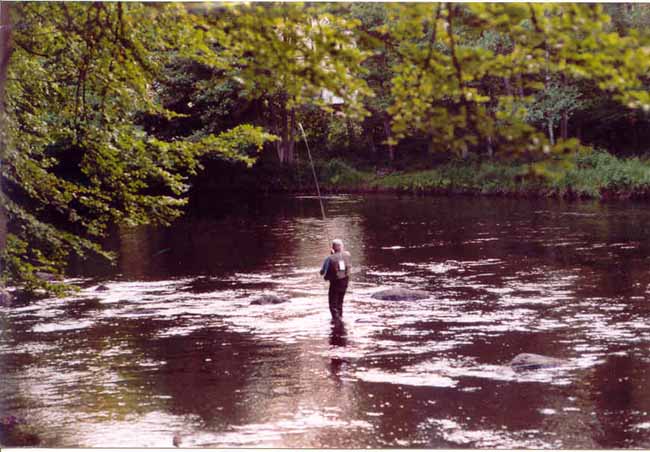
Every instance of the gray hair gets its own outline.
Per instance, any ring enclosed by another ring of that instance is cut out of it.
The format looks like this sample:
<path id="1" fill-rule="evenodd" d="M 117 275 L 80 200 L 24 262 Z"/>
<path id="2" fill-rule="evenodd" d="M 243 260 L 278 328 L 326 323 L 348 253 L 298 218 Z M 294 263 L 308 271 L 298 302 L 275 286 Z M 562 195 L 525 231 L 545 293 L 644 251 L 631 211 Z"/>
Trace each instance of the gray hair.
<path id="1" fill-rule="evenodd" d="M 342 249 L 344 245 L 343 246 L 343 241 L 340 239 L 334 239 L 332 242 L 332 246 L 338 246 Z"/>

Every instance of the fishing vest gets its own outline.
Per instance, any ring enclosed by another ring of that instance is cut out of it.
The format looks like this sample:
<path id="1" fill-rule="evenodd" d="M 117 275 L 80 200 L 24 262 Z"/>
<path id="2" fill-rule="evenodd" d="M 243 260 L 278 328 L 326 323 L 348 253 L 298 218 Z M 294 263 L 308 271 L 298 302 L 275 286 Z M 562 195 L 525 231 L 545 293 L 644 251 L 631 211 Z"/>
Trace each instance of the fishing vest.
<path id="1" fill-rule="evenodd" d="M 343 279 L 349 276 L 351 261 L 350 254 L 347 252 L 340 253 L 335 253 L 330 256 L 330 265 L 331 273 L 335 275 L 336 279 Z"/>

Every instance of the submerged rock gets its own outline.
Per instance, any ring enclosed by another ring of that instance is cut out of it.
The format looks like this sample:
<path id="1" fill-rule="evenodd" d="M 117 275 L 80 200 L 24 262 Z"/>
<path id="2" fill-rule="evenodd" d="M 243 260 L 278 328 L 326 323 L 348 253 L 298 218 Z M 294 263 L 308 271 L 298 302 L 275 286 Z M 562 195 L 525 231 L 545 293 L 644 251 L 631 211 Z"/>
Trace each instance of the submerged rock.
<path id="1" fill-rule="evenodd" d="M 109 291 L 110 289 L 109 287 L 103 284 L 101 284 L 94 290 L 97 291 Z"/>
<path id="2" fill-rule="evenodd" d="M 418 300 L 422 299 L 429 298 L 430 294 L 426 291 L 409 289 L 401 288 L 392 288 L 386 290 L 380 291 L 373 294 L 372 297 L 373 298 L 381 300 L 398 301 L 407 301 Z"/>
<path id="3" fill-rule="evenodd" d="M 7 306 L 7 307 L 11 305 L 13 300 L 13 297 L 10 292 L 5 289 L 0 289 L 0 306 Z"/>
<path id="4" fill-rule="evenodd" d="M 264 305 L 279 304 L 291 301 L 287 298 L 271 294 L 265 294 L 251 301 L 250 305 Z"/>
<path id="5" fill-rule="evenodd" d="M 523 371 L 557 367 L 564 365 L 568 362 L 562 359 L 542 355 L 527 353 L 523 353 L 516 356 L 511 360 L 510 364 L 514 371 L 518 372 Z"/>
<path id="6" fill-rule="evenodd" d="M 8 447 L 25 447 L 36 446 L 40 444 L 40 439 L 30 426 L 22 419 L 11 415 L 7 415 L 0 418 L 0 445 Z"/>

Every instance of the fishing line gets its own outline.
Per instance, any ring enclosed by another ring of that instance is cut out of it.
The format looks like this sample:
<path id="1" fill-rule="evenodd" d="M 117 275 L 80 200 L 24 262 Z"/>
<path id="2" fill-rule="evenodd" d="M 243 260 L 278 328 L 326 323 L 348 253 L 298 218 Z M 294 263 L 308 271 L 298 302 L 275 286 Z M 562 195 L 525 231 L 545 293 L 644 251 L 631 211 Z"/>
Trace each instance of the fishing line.
<path id="1" fill-rule="evenodd" d="M 305 132 L 302 124 L 298 121 L 298 125 L 301 131 L 306 147 L 309 159 L 314 180 L 319 200 L 323 220 L 325 223 L 327 219 L 326 216 L 324 206 L 318 181 L 312 157 Z M 327 228 L 327 224 L 325 224 L 326 234 L 329 242 L 331 242 Z"/>

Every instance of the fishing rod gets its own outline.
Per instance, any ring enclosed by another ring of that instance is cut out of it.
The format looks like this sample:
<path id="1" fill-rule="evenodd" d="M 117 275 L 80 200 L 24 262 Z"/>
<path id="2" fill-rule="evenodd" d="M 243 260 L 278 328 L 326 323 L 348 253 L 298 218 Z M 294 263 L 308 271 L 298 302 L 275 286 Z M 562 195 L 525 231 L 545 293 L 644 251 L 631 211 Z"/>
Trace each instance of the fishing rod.
<path id="1" fill-rule="evenodd" d="M 313 161 L 307 139 L 304 129 L 301 123 L 299 121 L 298 125 L 301 131 L 307 150 L 308 155 L 317 192 L 320 204 L 321 211 L 324 222 L 326 219 L 325 211 L 320 190 L 319 185 L 317 178 Z"/>
<path id="2" fill-rule="evenodd" d="M 306 135 L 302 124 L 298 121 L 298 125 L 301 131 L 306 147 L 309 159 L 314 180 L 319 200 L 322 217 L 324 222 L 327 220 L 321 193 L 315 170 L 315 168 Z M 328 242 L 332 243 L 331 242 L 328 229 L 325 223 L 325 230 Z"/>

